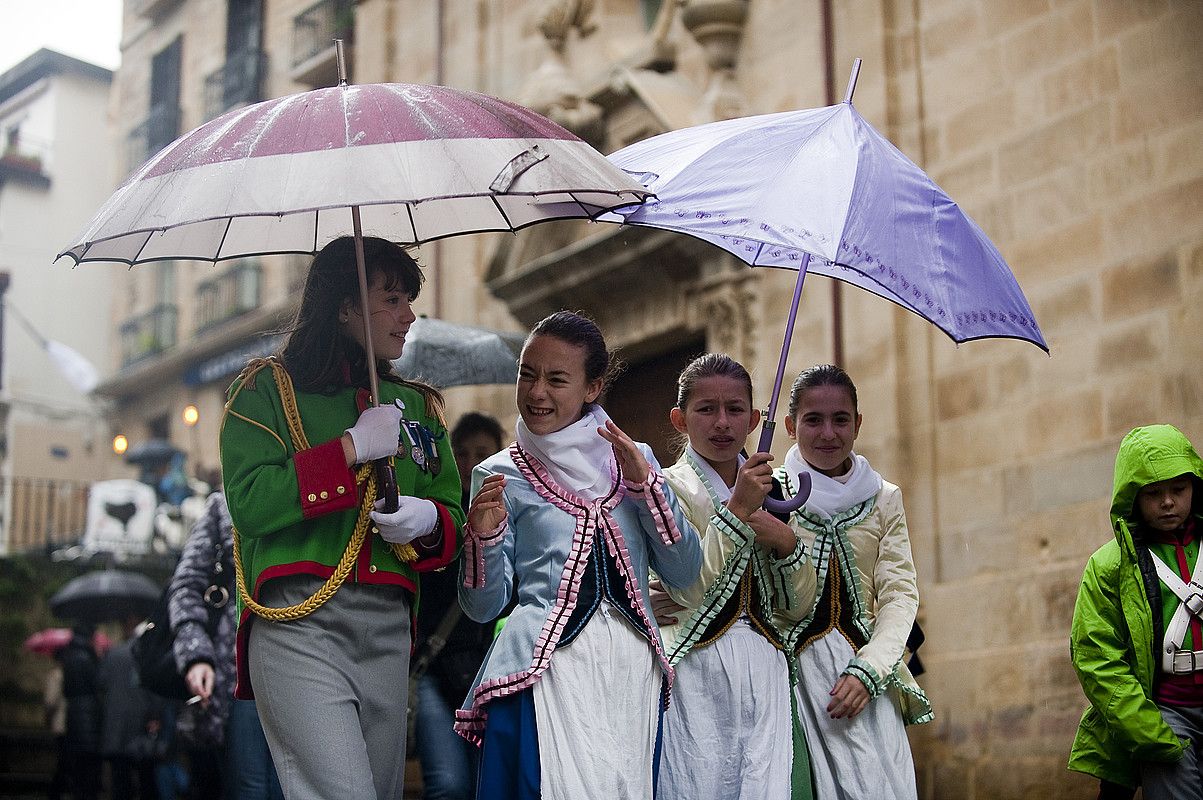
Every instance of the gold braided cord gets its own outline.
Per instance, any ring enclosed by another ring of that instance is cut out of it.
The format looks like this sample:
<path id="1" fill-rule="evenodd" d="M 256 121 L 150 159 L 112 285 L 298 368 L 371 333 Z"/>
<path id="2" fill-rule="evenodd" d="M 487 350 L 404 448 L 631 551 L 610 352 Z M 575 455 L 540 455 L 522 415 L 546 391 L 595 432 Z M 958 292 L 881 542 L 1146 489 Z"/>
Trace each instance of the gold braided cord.
<path id="1" fill-rule="evenodd" d="M 377 494 L 377 483 L 373 464 L 365 464 L 355 472 L 355 483 L 363 485 L 363 495 L 354 529 L 342 556 L 332 574 L 314 594 L 298 604 L 276 608 L 265 606 L 254 600 L 247 588 L 241 554 L 240 536 L 235 528 L 233 532 L 235 545 L 233 549 L 237 588 L 242 603 L 256 615 L 268 620 L 278 622 L 291 621 L 307 616 L 329 600 L 345 581 L 356 562 L 371 523 L 371 514 Z M 239 377 L 242 382 L 227 405 L 226 412 L 238 393 L 263 367 L 270 366 L 277 385 L 290 433 L 296 452 L 310 447 L 302 425 L 291 378 L 278 360 L 271 358 L 253 360 Z M 417 560 L 417 552 L 412 546 L 389 543 L 394 554 L 405 563 Z"/>

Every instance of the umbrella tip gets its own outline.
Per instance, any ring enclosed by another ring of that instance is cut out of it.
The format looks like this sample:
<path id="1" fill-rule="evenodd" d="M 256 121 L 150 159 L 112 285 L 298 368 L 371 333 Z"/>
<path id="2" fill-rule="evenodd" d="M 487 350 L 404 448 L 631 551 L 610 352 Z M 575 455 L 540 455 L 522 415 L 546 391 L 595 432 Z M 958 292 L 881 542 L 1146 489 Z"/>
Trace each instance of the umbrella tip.
<path id="1" fill-rule="evenodd" d="M 338 86 L 345 86 L 347 83 L 347 75 L 344 48 L 344 42 L 340 37 L 334 39 L 338 81 Z"/>
<path id="2" fill-rule="evenodd" d="M 856 57 L 850 75 L 847 90 L 843 102 L 851 105 L 857 81 L 862 63 L 862 58 Z"/>

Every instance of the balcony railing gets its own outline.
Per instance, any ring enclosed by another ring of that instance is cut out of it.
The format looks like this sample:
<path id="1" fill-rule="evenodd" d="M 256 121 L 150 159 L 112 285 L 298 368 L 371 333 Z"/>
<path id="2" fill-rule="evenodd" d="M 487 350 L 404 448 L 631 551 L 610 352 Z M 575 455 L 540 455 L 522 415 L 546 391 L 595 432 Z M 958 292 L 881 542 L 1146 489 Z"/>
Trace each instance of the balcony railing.
<path id="1" fill-rule="evenodd" d="M 197 290 L 198 303 L 196 325 L 196 332 L 201 333 L 259 307 L 261 295 L 261 267 L 257 259 L 249 259 L 239 262 L 219 276 L 199 284 Z"/>
<path id="2" fill-rule="evenodd" d="M 122 352 L 122 367 L 130 366 L 174 347 L 177 341 L 177 327 L 178 313 L 175 305 L 162 304 L 149 311 L 131 318 L 122 324 L 119 329 Z"/>
<path id="3" fill-rule="evenodd" d="M 347 46 L 353 43 L 354 21 L 354 0 L 321 0 L 294 17 L 291 76 L 294 80 L 316 87 L 334 85 L 337 75 L 333 39 L 342 39 Z"/>
<path id="4" fill-rule="evenodd" d="M 50 151 L 50 144 L 25 137 L 12 137 L 0 150 L 0 183 L 7 178 L 45 185 L 49 185 L 49 178 L 46 169 L 46 161 Z"/>
<path id="5" fill-rule="evenodd" d="M 13 553 L 62 546 L 80 541 L 85 529 L 89 482 L 25 477 L 14 477 L 11 484 L 12 516 L 7 527 L 7 538 L 4 549 L 7 553 Z"/>
<path id="6" fill-rule="evenodd" d="M 179 133 L 180 111 L 178 106 L 159 105 L 152 108 L 147 118 L 130 132 L 128 139 L 128 161 L 130 172 L 175 139 Z"/>
<path id="7" fill-rule="evenodd" d="M 253 103 L 263 99 L 262 84 L 267 71 L 267 56 L 264 51 L 255 49 L 228 53 L 225 65 L 205 78 L 206 117 L 211 119 L 236 106 Z"/>

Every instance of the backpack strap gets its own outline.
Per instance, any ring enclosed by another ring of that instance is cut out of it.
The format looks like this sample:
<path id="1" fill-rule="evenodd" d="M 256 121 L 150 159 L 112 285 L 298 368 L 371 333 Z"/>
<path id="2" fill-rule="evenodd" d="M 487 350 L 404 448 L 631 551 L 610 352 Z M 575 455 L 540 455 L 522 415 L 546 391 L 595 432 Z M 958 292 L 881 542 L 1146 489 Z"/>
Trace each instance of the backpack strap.
<path id="1" fill-rule="evenodd" d="M 1203 557 L 1197 559 L 1190 582 L 1184 582 L 1181 577 L 1154 553 L 1148 551 L 1159 578 L 1181 601 L 1165 631 L 1161 656 L 1163 671 L 1173 674 L 1187 674 L 1203 670 L 1203 649 L 1197 650 L 1182 649 L 1192 618 L 1203 621 Z M 1195 642 L 1198 647 L 1203 643 Z"/>

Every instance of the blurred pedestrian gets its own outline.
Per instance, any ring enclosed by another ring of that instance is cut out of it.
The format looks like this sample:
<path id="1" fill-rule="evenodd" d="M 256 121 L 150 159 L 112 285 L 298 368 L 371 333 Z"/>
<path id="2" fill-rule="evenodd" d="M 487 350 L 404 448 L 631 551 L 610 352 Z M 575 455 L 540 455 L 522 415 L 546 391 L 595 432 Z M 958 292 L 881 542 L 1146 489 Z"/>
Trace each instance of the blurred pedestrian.
<path id="1" fill-rule="evenodd" d="M 193 793 L 197 796 L 216 796 L 223 791 L 227 800 L 282 800 L 283 795 L 253 700 L 234 700 L 236 608 L 234 601 L 233 530 L 223 493 L 210 494 L 203 514 L 193 528 L 169 585 L 169 611 L 176 665 L 196 700 L 182 708 L 175 729 L 193 767 Z"/>
<path id="2" fill-rule="evenodd" d="M 161 726 L 160 699 L 141 686 L 132 652 L 133 634 L 140 619 L 128 615 L 122 622 L 125 640 L 114 646 L 100 662 L 97 673 L 97 690 L 101 701 L 102 717 L 100 752 L 108 766 L 111 798 L 155 798 L 154 777 L 155 762 L 161 754 L 155 750 Z"/>
<path id="3" fill-rule="evenodd" d="M 412 668 L 415 748 L 422 770 L 425 800 L 466 800 L 474 795 L 477 750 L 453 731 L 455 711 L 468 691 L 492 640 L 493 625 L 477 623 L 463 615 L 458 600 L 458 567 L 453 565 L 447 569 L 430 572 L 423 576 L 422 601 L 417 618 L 417 635 Z M 467 494 L 472 468 L 502 448 L 504 432 L 496 419 L 472 411 L 461 417 L 451 432 L 451 443 L 463 489 L 463 507 L 467 507 Z"/>
<path id="4" fill-rule="evenodd" d="M 43 703 L 44 719 L 47 729 L 53 734 L 55 750 L 55 764 L 48 793 L 50 800 L 59 800 L 67 788 L 67 777 L 68 761 L 65 751 L 66 718 L 67 714 L 66 701 L 63 692 L 63 669 L 56 663 L 46 675 L 44 680 Z"/>
<path id="5" fill-rule="evenodd" d="M 68 760 L 68 773 L 73 796 L 78 800 L 95 800 L 99 795 L 101 766 L 100 753 L 100 737 L 102 713 L 97 681 L 99 659 L 93 645 L 94 624 L 81 622 L 74 625 L 71 641 L 56 653 L 63 675 L 62 689 L 66 705 L 66 722 L 63 751 Z"/>

